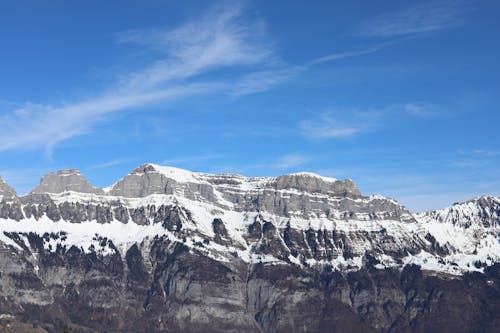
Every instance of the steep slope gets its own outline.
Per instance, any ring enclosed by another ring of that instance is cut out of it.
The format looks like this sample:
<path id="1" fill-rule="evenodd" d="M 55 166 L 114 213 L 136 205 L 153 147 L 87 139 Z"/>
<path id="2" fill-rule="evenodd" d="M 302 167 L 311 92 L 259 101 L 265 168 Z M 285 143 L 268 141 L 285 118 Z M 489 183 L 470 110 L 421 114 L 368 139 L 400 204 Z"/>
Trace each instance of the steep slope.
<path id="1" fill-rule="evenodd" d="M 456 203 L 446 209 L 417 214 L 417 218 L 420 222 L 415 230 L 432 244 L 432 249 L 441 256 L 430 259 L 428 253 L 423 253 L 420 257 L 412 258 L 411 262 L 416 263 L 430 270 L 440 270 L 446 267 L 448 271 L 473 270 L 482 271 L 483 267 L 500 261 L 500 197 L 484 196 L 473 199 L 463 203 Z"/>
<path id="2" fill-rule="evenodd" d="M 107 189 L 94 188 L 77 170 L 67 170 L 47 175 L 29 195 L 19 198 L 0 181 L 0 194 L 6 193 L 0 204 L 0 312 L 15 316 L 22 322 L 43 322 L 47 331 L 56 331 L 65 324 L 77 325 L 82 330 L 144 332 L 242 332 L 402 332 L 444 331 L 471 332 L 481 322 L 486 331 L 498 324 L 500 274 L 497 263 L 500 259 L 498 219 L 500 199 L 492 197 L 480 198 L 439 211 L 413 215 L 398 202 L 378 195 L 363 196 L 351 180 L 342 181 L 309 173 L 253 178 L 230 174 L 214 175 L 145 163 Z"/>
<path id="3" fill-rule="evenodd" d="M 68 170 L 63 170 L 45 175 L 41 180 L 39 185 L 30 193 L 34 194 L 46 194 L 70 192 L 104 194 L 104 190 L 93 187 L 77 169 L 70 169 Z"/>
<path id="4" fill-rule="evenodd" d="M 12 189 L 0 176 L 0 200 L 12 200 L 18 197 L 14 189 Z"/>

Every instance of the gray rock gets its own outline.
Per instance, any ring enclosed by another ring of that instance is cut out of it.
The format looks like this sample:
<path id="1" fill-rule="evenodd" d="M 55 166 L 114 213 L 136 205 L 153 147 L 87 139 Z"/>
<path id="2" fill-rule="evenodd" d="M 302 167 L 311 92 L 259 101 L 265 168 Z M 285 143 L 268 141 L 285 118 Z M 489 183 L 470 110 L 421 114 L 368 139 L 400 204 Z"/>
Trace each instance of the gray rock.
<path id="1" fill-rule="evenodd" d="M 293 189 L 309 193 L 317 193 L 326 194 L 334 196 L 343 196 L 360 197 L 361 193 L 352 180 L 347 179 L 343 182 L 339 180 L 331 181 L 321 177 L 318 177 L 312 174 L 302 173 L 303 174 L 285 175 L 281 176 L 276 179 L 275 184 L 276 189 L 280 190 L 283 189 Z"/>
<path id="2" fill-rule="evenodd" d="M 17 199 L 17 195 L 14 189 L 7 184 L 3 179 L 4 178 L 0 177 L 0 200 L 4 199 L 9 200 Z"/>
<path id="3" fill-rule="evenodd" d="M 70 169 L 68 170 L 61 170 L 57 172 L 48 174 L 41 178 L 40 184 L 30 193 L 36 194 L 53 193 L 55 194 L 70 191 L 83 193 L 104 194 L 103 190 L 92 186 L 77 169 Z"/>

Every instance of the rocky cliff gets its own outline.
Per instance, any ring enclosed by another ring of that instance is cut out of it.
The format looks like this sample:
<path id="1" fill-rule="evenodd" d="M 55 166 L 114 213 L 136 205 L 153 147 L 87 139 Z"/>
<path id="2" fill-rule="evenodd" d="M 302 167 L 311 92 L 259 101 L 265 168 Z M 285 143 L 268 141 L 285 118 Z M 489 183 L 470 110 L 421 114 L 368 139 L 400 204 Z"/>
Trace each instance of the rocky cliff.
<path id="1" fill-rule="evenodd" d="M 22 322 L 40 325 L 49 332 L 60 332 L 64 324 L 80 332 L 431 332 L 493 332 L 500 324 L 500 292 L 499 198 L 483 197 L 439 211 L 414 215 L 394 200 L 377 195 L 364 196 L 350 179 L 343 181 L 307 173 L 257 178 L 226 174 L 213 175 L 148 164 L 139 167 L 109 188 L 95 188 L 75 169 L 48 174 L 30 194 L 20 197 L 0 179 L 0 314 Z"/>

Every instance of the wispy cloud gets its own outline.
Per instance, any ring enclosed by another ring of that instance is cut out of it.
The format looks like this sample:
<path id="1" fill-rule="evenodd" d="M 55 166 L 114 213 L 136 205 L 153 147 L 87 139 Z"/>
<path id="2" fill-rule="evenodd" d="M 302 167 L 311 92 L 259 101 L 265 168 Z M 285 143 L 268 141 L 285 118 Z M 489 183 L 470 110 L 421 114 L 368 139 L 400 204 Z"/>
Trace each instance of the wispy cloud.
<path id="1" fill-rule="evenodd" d="M 108 168 L 123 164 L 129 162 L 134 161 L 131 159 L 117 159 L 109 161 L 103 163 L 97 164 L 92 165 L 87 167 L 87 170 L 91 170 L 102 169 Z"/>
<path id="2" fill-rule="evenodd" d="M 218 154 L 199 154 L 201 155 L 183 156 L 170 158 L 162 161 L 160 164 L 165 165 L 178 165 L 187 164 L 195 162 L 200 162 L 217 159 L 222 157 L 222 155 Z"/>
<path id="3" fill-rule="evenodd" d="M 156 60 L 144 65 L 140 70 L 122 72 L 105 92 L 97 92 L 88 100 L 49 104 L 25 103 L 21 106 L 2 103 L 11 110 L 4 112 L 0 119 L 0 151 L 24 148 L 45 148 L 50 153 L 55 145 L 66 140 L 92 132 L 96 124 L 110 120 L 114 114 L 131 109 L 139 110 L 154 103 L 175 103 L 184 98 L 206 94 L 221 94 L 236 97 L 268 90 L 294 78 L 315 65 L 375 52 L 381 49 L 384 44 L 365 49 L 322 56 L 301 66 L 288 65 L 279 59 L 266 35 L 263 23 L 257 19 L 248 19 L 240 5 L 226 8 L 217 7 L 202 17 L 172 29 L 128 30 L 117 35 L 117 42 L 147 46 L 157 56 Z M 316 121 L 305 121 L 300 125 L 305 135 L 313 137 L 330 138 L 349 137 L 364 130 L 358 126 L 349 126 L 330 117 Z M 230 75 L 217 75 L 221 69 L 233 70 Z M 410 106 L 409 111 L 416 113 L 423 110 Z M 215 75 L 203 75 L 210 72 Z"/>
<path id="4" fill-rule="evenodd" d="M 421 103 L 416 103 L 410 102 L 412 103 L 407 103 L 403 105 L 402 104 L 402 109 L 406 112 L 412 115 L 424 117 L 435 115 L 435 113 L 432 106 Z"/>
<path id="5" fill-rule="evenodd" d="M 281 157 L 275 162 L 271 165 L 273 168 L 280 169 L 288 169 L 297 167 L 305 164 L 311 161 L 311 157 L 302 154 L 296 153 L 290 153 L 292 154 L 288 154 Z"/>
<path id="6" fill-rule="evenodd" d="M 328 55 L 317 58 L 310 62 L 309 65 L 314 65 L 322 63 L 340 60 L 342 59 L 355 57 L 367 54 L 370 54 L 379 51 L 384 47 L 381 46 L 379 47 L 369 48 L 367 49 L 355 51 L 329 54 Z"/>
<path id="7" fill-rule="evenodd" d="M 303 135 L 313 138 L 327 139 L 330 138 L 340 138 L 352 136 L 360 132 L 362 129 L 356 126 L 352 126 L 346 125 L 341 122 L 334 119 L 332 113 L 321 113 L 319 116 L 313 119 L 305 120 L 301 121 L 299 125 L 302 131 Z"/>
<path id="8" fill-rule="evenodd" d="M 67 139 L 90 132 L 93 125 L 103 120 L 105 116 L 112 113 L 146 105 L 150 103 L 161 101 L 169 101 L 191 95 L 209 92 L 215 88 L 209 85 L 191 84 L 193 85 L 175 86 L 162 89 L 138 93 L 129 92 L 129 94 L 110 94 L 91 100 L 55 107 L 51 105 L 39 105 L 28 103 L 22 108 L 14 111 L 0 118 L 0 125 L 2 129 L 0 136 L 0 151 L 18 148 L 46 147 L 50 150 L 58 143 Z"/>
<path id="9" fill-rule="evenodd" d="M 294 66 L 296 67 L 291 67 L 259 71 L 248 74 L 241 78 L 236 84 L 231 94 L 231 95 L 238 96 L 256 93 L 268 90 L 273 87 L 281 84 L 297 75 L 306 69 L 306 67 Z"/>
<path id="10" fill-rule="evenodd" d="M 391 37 L 412 35 L 431 32 L 448 28 L 458 25 L 460 21 L 459 15 L 463 9 L 457 1 L 430 1 L 432 2 L 423 3 L 394 12 L 381 15 L 361 24 L 354 32 L 358 35 L 372 37 Z"/>
<path id="11" fill-rule="evenodd" d="M 280 79 L 265 78 L 265 74 L 254 68 L 272 61 L 272 51 L 267 43 L 260 22 L 246 20 L 240 5 L 220 11 L 214 10 L 198 20 L 192 21 L 172 30 L 143 31 L 139 30 L 125 32 L 118 37 L 120 43 L 147 43 L 163 51 L 161 58 L 137 71 L 122 74 L 113 87 L 91 99 L 57 105 L 44 105 L 28 103 L 0 117 L 0 151 L 19 148 L 31 148 L 44 147 L 51 151 L 54 146 L 62 141 L 91 132 L 94 125 L 108 119 L 111 114 L 134 108 L 138 109 L 149 104 L 161 102 L 171 102 L 190 96 L 232 90 L 234 83 L 242 79 L 240 94 L 249 93 L 259 90 L 255 82 L 259 80 L 269 87 L 279 83 Z M 198 76 L 209 71 L 213 71 L 225 67 L 245 67 L 247 72 L 255 71 L 252 84 L 252 75 L 234 77 L 233 82 L 199 80 Z"/>
<path id="12" fill-rule="evenodd" d="M 450 162 L 450 166 L 458 168 L 467 168 L 473 170 L 479 170 L 483 167 L 490 165 L 496 165 L 498 162 L 498 158 L 500 155 L 500 151 L 493 149 L 480 149 L 464 150 L 462 149 L 457 151 L 458 155 L 456 159 Z"/>
<path id="13" fill-rule="evenodd" d="M 322 112 L 310 118 L 300 121 L 298 125 L 303 135 L 307 137 L 319 139 L 324 139 L 345 138 L 368 132 L 384 129 L 392 121 L 403 116 L 410 117 L 416 117 L 424 119 L 441 115 L 436 105 L 413 102 L 392 104 L 387 106 L 378 108 L 366 108 L 364 109 L 350 108 L 345 109 L 339 108 L 326 112 Z"/>
<path id="14" fill-rule="evenodd" d="M 163 51 L 166 56 L 141 71 L 124 75 L 121 81 L 124 88 L 144 89 L 177 80 L 195 76 L 211 70 L 226 66 L 248 66 L 258 64 L 271 59 L 273 55 L 271 48 L 264 35 L 262 24 L 258 21 L 245 21 L 241 5 L 230 8 L 225 8 L 221 11 L 218 7 L 200 19 L 187 23 L 176 29 L 164 31 L 158 30 L 137 30 L 125 32 L 117 39 L 122 43 L 126 42 L 151 45 Z"/>
<path id="15" fill-rule="evenodd" d="M 488 157 L 499 156 L 500 154 L 500 150 L 490 149 L 475 149 L 469 152 L 469 153 L 474 155 Z M 462 150 L 461 153 L 466 154 L 467 154 L 467 152 Z"/>
<path id="16" fill-rule="evenodd" d="M 482 166 L 486 164 L 485 163 L 484 161 L 473 160 L 468 159 L 464 160 L 460 160 L 456 161 L 450 163 L 450 166 L 461 168 L 477 168 Z"/>

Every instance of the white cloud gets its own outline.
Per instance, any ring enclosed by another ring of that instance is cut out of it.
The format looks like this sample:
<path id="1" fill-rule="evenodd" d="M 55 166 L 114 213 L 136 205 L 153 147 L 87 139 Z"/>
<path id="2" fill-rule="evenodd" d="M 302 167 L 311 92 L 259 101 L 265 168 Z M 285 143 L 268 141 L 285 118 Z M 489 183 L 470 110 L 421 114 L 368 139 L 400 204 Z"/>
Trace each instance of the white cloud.
<path id="1" fill-rule="evenodd" d="M 206 72 L 229 66 L 249 67 L 248 70 L 254 70 L 251 66 L 262 65 L 272 59 L 272 53 L 265 40 L 260 22 L 247 22 L 243 16 L 242 7 L 233 7 L 211 12 L 200 19 L 191 21 L 173 30 L 158 31 L 130 31 L 120 35 L 119 43 L 144 41 L 163 51 L 160 59 L 136 72 L 123 74 L 113 88 L 90 99 L 61 105 L 41 105 L 29 103 L 8 113 L 0 118 L 0 151 L 19 148 L 30 148 L 45 147 L 50 151 L 56 144 L 73 137 L 89 133 L 95 124 L 107 120 L 106 115 L 159 102 L 172 101 L 194 95 L 232 90 L 234 83 L 219 81 L 197 81 L 197 76 Z M 248 93 L 259 90 L 245 76 L 241 85 L 242 93 Z M 271 87 L 279 82 L 268 79 L 266 86 Z M 232 80 L 238 82 L 241 75 Z"/>
<path id="2" fill-rule="evenodd" d="M 297 167 L 307 163 L 311 161 L 311 157 L 296 153 L 291 153 L 293 154 L 288 154 L 281 157 L 272 165 L 273 168 L 280 169 L 288 169 Z"/>
<path id="3" fill-rule="evenodd" d="M 375 37 L 389 37 L 413 35 L 435 31 L 453 27 L 459 23 L 459 13 L 462 9 L 453 1 L 448 1 L 432 2 L 423 3 L 402 10 L 382 15 L 366 22 L 359 26 L 355 33 L 362 36 Z"/>
<path id="4" fill-rule="evenodd" d="M 117 159 L 98 164 L 90 165 L 92 166 L 87 167 L 87 170 L 91 170 L 108 168 L 123 164 L 128 162 L 133 161 L 130 159 Z"/>
<path id="5" fill-rule="evenodd" d="M 244 76 L 236 84 L 231 94 L 231 95 L 238 96 L 256 93 L 265 91 L 286 81 L 297 75 L 305 69 L 304 67 L 288 67 L 290 68 L 277 69 L 273 69 L 254 72 Z"/>
<path id="6" fill-rule="evenodd" d="M 150 43 L 167 55 L 145 69 L 135 73 L 130 73 L 122 78 L 122 85 L 126 88 L 142 89 L 179 79 L 192 77 L 222 66 L 246 66 L 258 64 L 272 57 L 272 53 L 266 42 L 262 29 L 259 22 L 247 22 L 243 19 L 242 7 L 227 8 L 220 12 L 212 11 L 200 19 L 187 23 L 176 29 L 167 31 L 136 30 L 125 33 L 126 37 L 119 38 L 119 42 Z"/>
<path id="7" fill-rule="evenodd" d="M 496 156 L 500 155 L 500 150 L 484 149 L 476 149 L 472 151 L 471 154 L 476 155 L 488 157 Z"/>
<path id="8" fill-rule="evenodd" d="M 396 119 L 406 115 L 407 117 L 414 116 L 425 118 L 443 115 L 445 113 L 437 111 L 438 107 L 434 105 L 422 103 L 409 102 L 401 104 L 391 104 L 385 107 L 360 109 L 353 108 L 343 109 L 333 109 L 333 111 L 324 112 L 320 113 L 314 117 L 300 121 L 299 126 L 303 135 L 312 138 L 323 139 L 342 138 L 354 136 L 359 134 L 383 129 Z"/>
<path id="9" fill-rule="evenodd" d="M 382 47 L 373 47 L 375 48 L 364 49 L 366 50 L 353 51 L 349 52 L 335 53 L 324 56 L 317 58 L 310 62 L 310 65 L 314 65 L 326 62 L 334 61 L 343 59 L 348 58 L 355 57 L 359 56 L 376 52 L 382 49 Z"/>
<path id="10" fill-rule="evenodd" d="M 432 113 L 429 109 L 429 107 L 425 105 L 421 104 L 413 103 L 407 103 L 403 105 L 403 110 L 408 113 L 413 114 L 411 115 L 422 116 L 431 115 Z"/>
<path id="11" fill-rule="evenodd" d="M 303 135 L 307 136 L 307 137 L 324 139 L 333 138 L 340 138 L 352 136 L 360 132 L 361 128 L 360 127 L 344 125 L 334 119 L 331 114 L 327 113 L 321 113 L 318 118 L 307 120 L 301 121 L 299 124 L 302 130 Z"/>
<path id="12" fill-rule="evenodd" d="M 209 85 L 186 85 L 165 88 L 161 90 L 155 90 L 133 94 L 109 94 L 95 99 L 57 107 L 46 105 L 27 104 L 21 109 L 15 110 L 11 113 L 0 118 L 0 125 L 2 129 L 0 136 L 0 151 L 18 148 L 46 147 L 50 150 L 55 145 L 60 142 L 76 136 L 88 133 L 95 124 L 103 120 L 105 116 L 112 113 L 146 105 L 154 102 L 171 100 L 195 94 L 205 93 L 215 88 Z"/>

